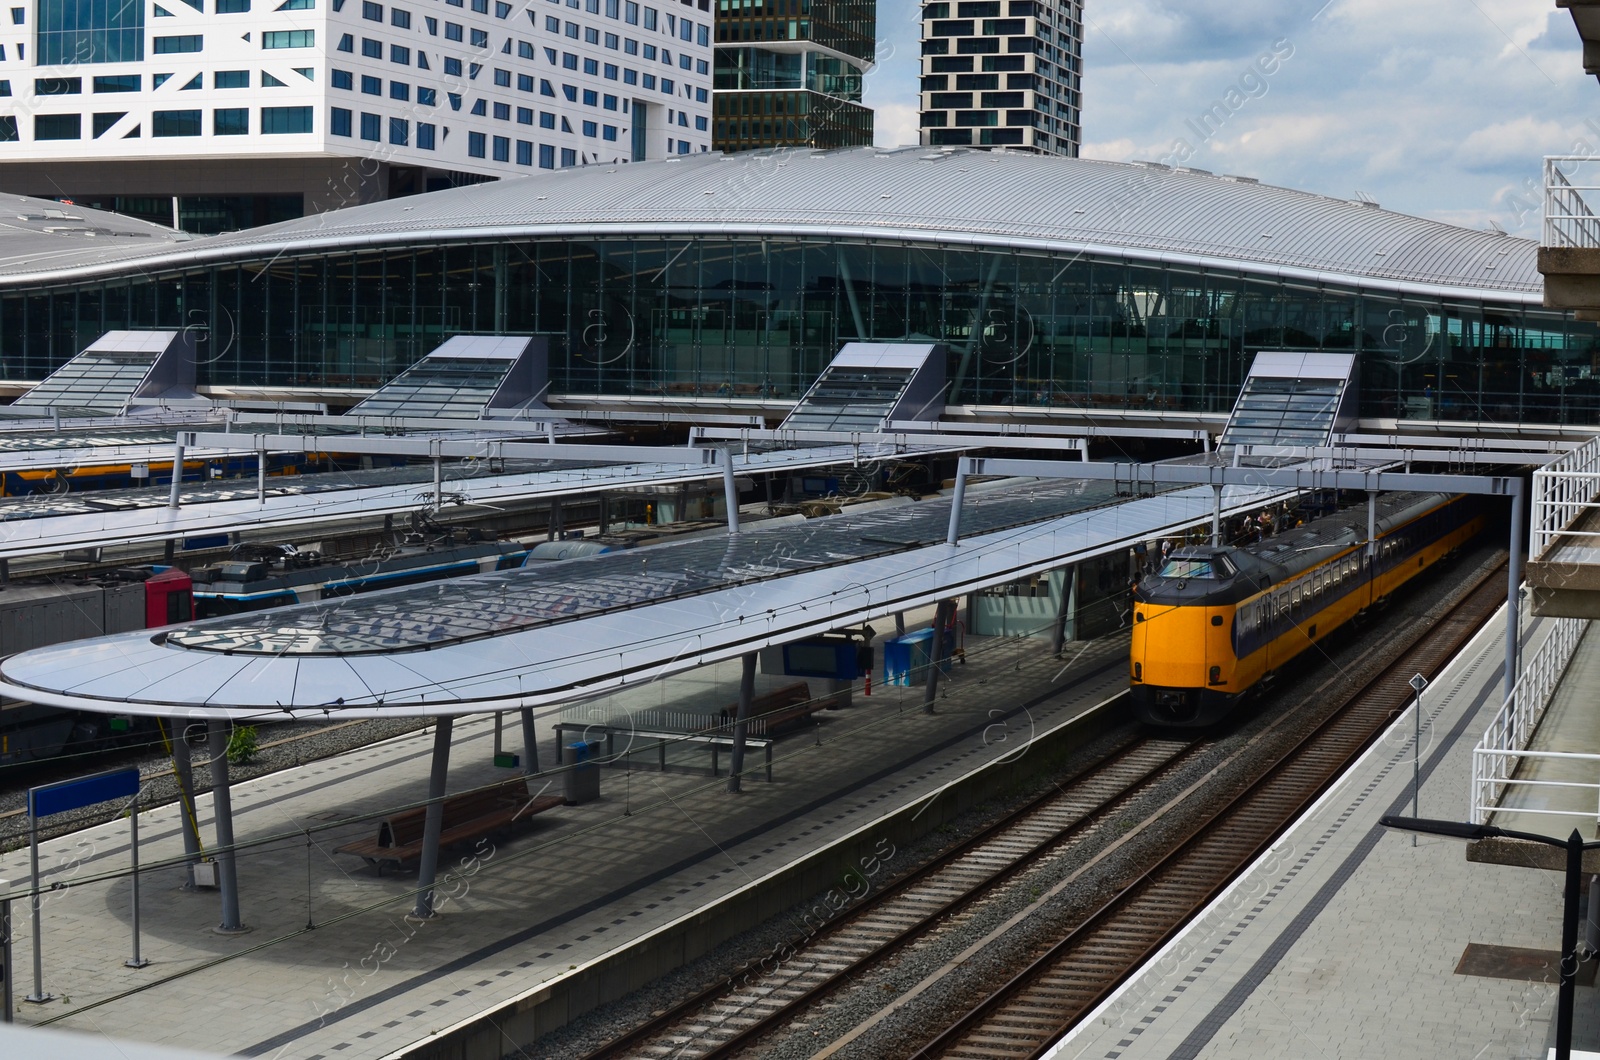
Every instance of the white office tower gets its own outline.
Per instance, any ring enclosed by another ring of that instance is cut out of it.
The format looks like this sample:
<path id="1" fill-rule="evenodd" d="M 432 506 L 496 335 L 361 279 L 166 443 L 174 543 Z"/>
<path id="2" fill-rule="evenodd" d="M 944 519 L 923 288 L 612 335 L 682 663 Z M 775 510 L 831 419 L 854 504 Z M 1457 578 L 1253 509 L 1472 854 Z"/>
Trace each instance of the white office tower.
<path id="1" fill-rule="evenodd" d="M 590 163 L 623 162 L 710 150 L 711 0 L 398 0 L 23 0 L 0 24 L 0 190 L 70 200 L 205 232 L 239 228 L 426 190 Z"/>
<path id="2" fill-rule="evenodd" d="M 1076 0 L 941 0 L 922 4 L 921 128 L 923 144 L 1009 148 L 1076 157 L 1081 140 L 1082 4 Z"/>

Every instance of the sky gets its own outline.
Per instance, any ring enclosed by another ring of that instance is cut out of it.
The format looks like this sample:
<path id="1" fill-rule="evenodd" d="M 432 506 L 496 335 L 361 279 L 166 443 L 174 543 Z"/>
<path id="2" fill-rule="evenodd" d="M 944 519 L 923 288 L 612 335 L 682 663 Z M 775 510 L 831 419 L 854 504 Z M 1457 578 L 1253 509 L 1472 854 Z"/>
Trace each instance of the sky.
<path id="1" fill-rule="evenodd" d="M 1569 15 L 1550 0 L 1085 0 L 1082 156 L 1110 160 L 1167 160 L 1185 151 L 1189 166 L 1344 198 L 1365 197 L 1395 210 L 1481 230 L 1497 225 L 1517 235 L 1538 238 L 1543 155 L 1600 152 L 1600 82 L 1582 72 L 1580 41 Z M 877 144 L 887 147 L 917 142 L 918 4 L 915 0 L 878 0 L 878 66 L 866 77 L 865 102 L 876 109 Z M 1191 124 L 1235 88 L 1227 119 L 1206 138 Z M 1260 76 L 1257 57 L 1277 51 L 1270 76 Z"/>

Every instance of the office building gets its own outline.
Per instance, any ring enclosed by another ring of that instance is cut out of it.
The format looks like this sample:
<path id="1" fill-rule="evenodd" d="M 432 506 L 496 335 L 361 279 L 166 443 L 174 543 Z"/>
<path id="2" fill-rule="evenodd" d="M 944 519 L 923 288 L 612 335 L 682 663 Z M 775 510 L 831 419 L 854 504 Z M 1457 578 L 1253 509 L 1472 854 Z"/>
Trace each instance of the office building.
<path id="1" fill-rule="evenodd" d="M 624 162 L 710 149 L 711 0 L 536 0 L 524 6 L 501 0 L 206 0 L 40 0 L 11 10 L 0 46 L 0 190 L 76 202 L 204 232 L 234 229 L 427 190 L 585 164 Z"/>
<path id="2" fill-rule="evenodd" d="M 862 77 L 871 69 L 875 54 L 876 8 L 873 0 L 717 0 L 713 145 L 725 152 L 784 146 L 831 148 L 871 145 L 873 138 L 873 113 L 862 102 Z"/>

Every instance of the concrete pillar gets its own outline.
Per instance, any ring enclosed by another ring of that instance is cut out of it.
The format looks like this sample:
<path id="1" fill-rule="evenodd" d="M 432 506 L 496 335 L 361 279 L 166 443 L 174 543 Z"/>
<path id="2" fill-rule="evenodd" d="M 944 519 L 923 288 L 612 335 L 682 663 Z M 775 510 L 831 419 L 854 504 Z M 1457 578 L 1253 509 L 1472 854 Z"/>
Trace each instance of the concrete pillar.
<path id="1" fill-rule="evenodd" d="M 221 898 L 222 918 L 217 930 L 223 933 L 235 933 L 245 931 L 240 912 L 231 810 L 230 785 L 227 752 L 231 725 L 228 721 L 212 719 L 207 722 L 208 743 L 217 847 L 215 854 Z"/>
<path id="2" fill-rule="evenodd" d="M 521 721 L 524 745 L 524 774 L 530 776 L 540 772 L 535 734 L 533 708 L 521 708 L 519 712 Z"/>
<path id="3" fill-rule="evenodd" d="M 609 497 L 603 493 L 598 499 L 598 535 L 604 535 L 608 533 L 610 512 Z"/>
<path id="4" fill-rule="evenodd" d="M 418 890 L 414 914 L 417 918 L 430 918 L 433 914 L 433 885 L 436 879 L 440 839 L 443 821 L 443 799 L 445 792 L 453 719 L 447 715 L 436 719 L 432 766 L 430 776 L 422 849 L 419 868 Z"/>
<path id="5" fill-rule="evenodd" d="M 1221 547 L 1223 543 L 1222 530 L 1222 507 L 1223 485 L 1217 484 L 1212 487 L 1214 495 L 1214 500 L 1211 541 L 1212 547 Z"/>
<path id="6" fill-rule="evenodd" d="M 752 706 L 757 658 L 757 652 L 748 652 L 741 657 L 742 668 L 737 709 L 734 730 L 734 739 L 731 758 L 731 770 L 728 786 L 728 793 L 740 793 L 741 775 L 744 764 L 748 731 L 748 721 Z"/>

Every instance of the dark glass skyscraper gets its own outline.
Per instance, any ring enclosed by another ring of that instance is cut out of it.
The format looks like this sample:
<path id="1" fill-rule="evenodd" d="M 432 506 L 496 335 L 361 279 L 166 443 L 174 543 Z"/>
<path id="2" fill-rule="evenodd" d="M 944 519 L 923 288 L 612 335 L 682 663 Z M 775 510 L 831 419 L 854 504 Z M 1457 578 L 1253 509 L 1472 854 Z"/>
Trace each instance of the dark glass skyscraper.
<path id="1" fill-rule="evenodd" d="M 775 146 L 849 147 L 872 144 L 873 112 L 862 104 L 862 76 L 873 64 L 875 49 L 875 3 L 870 0 L 718 0 L 713 95 L 713 147 L 728 152 Z"/>

